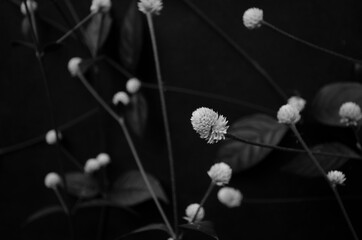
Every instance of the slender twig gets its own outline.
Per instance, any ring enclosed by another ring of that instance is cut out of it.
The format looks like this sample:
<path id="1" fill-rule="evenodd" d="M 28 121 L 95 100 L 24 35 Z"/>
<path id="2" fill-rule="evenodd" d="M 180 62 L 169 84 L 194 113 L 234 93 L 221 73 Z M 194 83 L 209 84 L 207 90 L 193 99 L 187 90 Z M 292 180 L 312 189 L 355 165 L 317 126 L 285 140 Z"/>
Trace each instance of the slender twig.
<path id="1" fill-rule="evenodd" d="M 159 93 L 161 105 L 162 114 L 164 126 L 166 140 L 168 156 L 170 173 L 171 184 L 173 213 L 174 219 L 174 228 L 177 236 L 178 232 L 178 215 L 177 199 L 176 180 L 173 154 L 171 138 L 170 127 L 168 118 L 166 102 L 164 94 L 164 89 L 159 59 L 156 39 L 153 22 L 152 14 L 150 12 L 146 13 L 147 21 L 151 38 L 154 60 L 156 71 L 158 85 L 159 89 Z"/>
<path id="2" fill-rule="evenodd" d="M 224 31 L 218 26 L 207 16 L 194 4 L 191 1 L 187 0 L 183 0 L 184 3 L 192 10 L 205 22 L 223 39 L 240 55 L 246 59 L 267 81 L 269 85 L 273 88 L 278 95 L 285 101 L 288 99 L 287 95 L 283 90 L 272 78 L 267 72 L 264 68 L 262 68 L 260 64 L 254 59 L 243 49 Z"/>
<path id="3" fill-rule="evenodd" d="M 339 58 L 355 63 L 357 63 L 362 64 L 362 60 L 356 59 L 333 51 L 317 45 L 309 42 L 293 35 L 283 30 L 264 20 L 263 19 L 262 24 L 281 34 L 298 42 L 312 48 Z"/>
<path id="4" fill-rule="evenodd" d="M 198 214 L 200 210 L 204 205 L 207 199 L 211 193 L 214 187 L 215 187 L 215 183 L 212 181 L 211 181 L 208 188 L 203 197 L 196 212 L 190 222 L 191 223 L 193 223 L 197 217 Z"/>
<path id="5" fill-rule="evenodd" d="M 66 0 L 64 0 L 65 4 L 69 11 L 75 23 L 80 22 L 80 19 L 71 2 L 72 1 Z M 83 28 L 81 27 L 80 26 L 80 30 L 83 36 L 85 36 L 85 32 Z"/>
<path id="6" fill-rule="evenodd" d="M 78 76 L 81 81 L 86 88 L 93 97 L 103 108 L 112 118 L 114 118 L 120 126 L 125 136 L 127 142 L 130 148 L 132 154 L 136 162 L 138 168 L 146 185 L 146 186 L 150 193 L 152 198 L 156 205 L 160 213 L 162 218 L 165 223 L 170 235 L 175 239 L 176 236 L 161 205 L 150 183 L 148 178 L 133 142 L 123 118 L 117 115 L 99 95 L 94 89 L 88 82 L 85 78 L 82 73 L 78 72 Z"/>
<path id="7" fill-rule="evenodd" d="M 326 181 L 328 185 L 331 189 L 332 190 L 344 217 L 353 236 L 355 240 L 359 239 L 347 212 L 335 185 L 331 183 L 331 182 L 328 178 L 326 173 L 319 163 L 318 161 L 310 150 L 310 149 L 307 145 L 304 140 L 301 136 L 298 130 L 294 124 L 289 124 L 290 127 L 301 144 L 306 151 L 310 158 L 321 174 Z"/>
<path id="8" fill-rule="evenodd" d="M 65 154 L 72 164 L 73 163 L 78 169 L 78 170 L 83 171 L 83 167 L 75 157 L 72 153 L 71 153 L 61 144 L 60 144 L 62 152 Z"/>
<path id="9" fill-rule="evenodd" d="M 63 209 L 66 214 L 67 215 L 71 214 L 70 213 L 69 209 L 60 193 L 58 189 L 56 188 L 55 187 L 54 191 L 59 201 L 59 202 Z"/>

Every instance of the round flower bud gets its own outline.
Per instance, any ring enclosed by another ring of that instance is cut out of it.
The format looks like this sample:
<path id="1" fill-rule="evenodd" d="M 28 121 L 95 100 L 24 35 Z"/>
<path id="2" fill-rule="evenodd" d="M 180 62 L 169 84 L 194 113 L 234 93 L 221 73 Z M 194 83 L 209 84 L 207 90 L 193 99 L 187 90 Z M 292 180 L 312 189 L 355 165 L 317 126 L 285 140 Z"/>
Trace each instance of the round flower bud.
<path id="1" fill-rule="evenodd" d="M 360 106 L 357 104 L 353 102 L 347 102 L 342 104 L 339 110 L 340 122 L 348 126 L 352 125 L 357 127 L 358 121 L 362 119 L 362 115 Z"/>
<path id="2" fill-rule="evenodd" d="M 303 110 L 304 109 L 306 104 L 306 100 L 305 100 L 302 98 L 297 96 L 293 96 L 288 99 L 288 104 L 294 106 L 299 112 Z"/>
<path id="3" fill-rule="evenodd" d="M 346 175 L 341 172 L 342 171 L 332 170 L 334 171 L 329 171 L 327 175 L 327 176 L 329 180 L 334 186 L 337 185 L 343 185 L 346 179 L 345 176 Z"/>
<path id="4" fill-rule="evenodd" d="M 161 10 L 162 10 L 163 6 L 163 4 L 161 0 L 141 0 L 138 2 L 138 6 L 139 10 L 140 11 L 146 14 L 151 13 L 149 14 L 154 14 L 159 15 Z"/>
<path id="5" fill-rule="evenodd" d="M 44 183 L 47 188 L 55 189 L 60 185 L 62 185 L 62 180 L 60 176 L 56 173 L 55 172 L 51 172 L 47 174 L 44 180 Z"/>
<path id="6" fill-rule="evenodd" d="M 51 130 L 50 130 L 47 132 L 45 137 L 47 144 L 52 145 L 56 143 L 57 141 L 56 131 L 53 129 Z M 58 139 L 60 140 L 62 136 L 60 135 L 62 134 L 58 132 Z"/>
<path id="7" fill-rule="evenodd" d="M 213 165 L 207 173 L 211 179 L 216 185 L 221 186 L 222 186 L 229 183 L 230 180 L 232 175 L 232 170 L 228 164 L 221 162 Z"/>
<path id="8" fill-rule="evenodd" d="M 222 187 L 218 192 L 217 196 L 219 201 L 225 205 L 230 208 L 237 207 L 241 205 L 242 198 L 243 198 L 241 193 L 239 190 L 229 187 Z"/>
<path id="9" fill-rule="evenodd" d="M 130 99 L 127 93 L 122 91 L 119 91 L 121 92 L 117 92 L 113 97 L 113 100 L 112 101 L 114 105 L 119 105 L 117 104 L 121 102 L 124 105 L 126 106 L 127 105 L 130 103 Z"/>
<path id="10" fill-rule="evenodd" d="M 139 90 L 141 86 L 141 81 L 136 78 L 132 78 L 128 80 L 126 84 L 126 88 L 129 93 L 134 94 L 139 91 Z"/>
<path id="11" fill-rule="evenodd" d="M 288 104 L 284 105 L 278 110 L 277 117 L 279 123 L 289 124 L 293 124 L 297 123 L 300 119 L 301 118 L 300 114 L 298 110 L 295 106 Z"/>
<path id="12" fill-rule="evenodd" d="M 32 0 L 27 0 L 26 3 L 26 4 L 28 8 L 29 12 L 35 12 L 37 9 L 38 5 L 36 1 Z M 22 2 L 20 6 L 21 13 L 24 15 L 28 14 L 27 13 L 26 7 L 24 2 L 22 0 Z"/>
<path id="13" fill-rule="evenodd" d="M 95 12 L 109 12 L 109 9 L 110 11 L 112 5 L 111 0 L 93 0 L 91 5 L 90 10 L 92 13 Z"/>
<path id="14" fill-rule="evenodd" d="M 94 172 L 100 169 L 101 166 L 98 160 L 91 158 L 93 159 L 88 159 L 84 167 L 84 172 L 89 174 Z"/>
<path id="15" fill-rule="evenodd" d="M 250 8 L 244 12 L 243 16 L 243 20 L 244 26 L 248 28 L 249 29 L 253 29 L 258 28 L 262 25 L 263 17 L 263 10 L 262 10 L 258 8 Z"/>
<path id="16" fill-rule="evenodd" d="M 217 142 L 221 140 L 225 139 L 225 135 L 229 126 L 226 126 L 228 122 L 224 116 L 220 115 L 216 112 L 211 109 L 204 107 L 202 107 L 197 109 L 192 113 L 191 122 L 194 130 L 199 133 L 200 137 L 206 140 L 210 144 Z"/>
<path id="17" fill-rule="evenodd" d="M 70 73 L 73 77 L 77 75 L 80 70 L 79 64 L 82 62 L 82 59 L 78 57 L 73 57 L 75 58 L 71 58 L 68 63 L 68 69 Z"/>
<path id="18" fill-rule="evenodd" d="M 98 154 L 98 155 L 96 159 L 100 165 L 101 166 L 105 166 L 109 164 L 110 162 L 110 156 L 106 153 L 102 153 Z"/>
<path id="19" fill-rule="evenodd" d="M 205 214 L 204 208 L 202 207 L 197 203 L 193 203 L 188 206 L 185 211 L 186 215 L 186 216 L 183 218 L 189 222 L 193 222 L 191 221 L 194 220 L 194 222 L 198 222 L 202 220 L 204 218 Z M 197 215 L 195 214 L 197 213 Z M 196 218 L 195 216 L 196 215 Z"/>

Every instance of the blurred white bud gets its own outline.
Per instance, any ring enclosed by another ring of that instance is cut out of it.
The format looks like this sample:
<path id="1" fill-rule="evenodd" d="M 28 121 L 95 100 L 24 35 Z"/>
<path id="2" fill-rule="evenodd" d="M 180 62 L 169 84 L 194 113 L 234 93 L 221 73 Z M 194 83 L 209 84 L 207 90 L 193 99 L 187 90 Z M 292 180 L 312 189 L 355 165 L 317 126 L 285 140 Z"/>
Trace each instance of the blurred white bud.
<path id="1" fill-rule="evenodd" d="M 77 75 L 80 70 L 79 64 L 82 62 L 82 59 L 78 57 L 73 57 L 75 58 L 71 58 L 68 63 L 68 69 L 70 73 L 73 77 Z"/>
<path id="2" fill-rule="evenodd" d="M 119 91 L 121 92 L 117 92 L 113 97 L 113 100 L 112 101 L 114 105 L 119 105 L 117 104 L 121 102 L 124 105 L 126 106 L 127 105 L 130 103 L 130 99 L 127 93 L 123 91 Z"/>
<path id="3" fill-rule="evenodd" d="M 126 88 L 129 93 L 134 94 L 139 91 L 140 87 L 141 87 L 141 83 L 139 79 L 135 78 L 131 78 L 127 81 L 126 86 Z"/>
<path id="4" fill-rule="evenodd" d="M 55 172 L 51 172 L 47 174 L 44 180 L 44 183 L 47 188 L 55 189 L 59 186 L 62 185 L 62 180 L 60 176 L 56 173 Z"/>

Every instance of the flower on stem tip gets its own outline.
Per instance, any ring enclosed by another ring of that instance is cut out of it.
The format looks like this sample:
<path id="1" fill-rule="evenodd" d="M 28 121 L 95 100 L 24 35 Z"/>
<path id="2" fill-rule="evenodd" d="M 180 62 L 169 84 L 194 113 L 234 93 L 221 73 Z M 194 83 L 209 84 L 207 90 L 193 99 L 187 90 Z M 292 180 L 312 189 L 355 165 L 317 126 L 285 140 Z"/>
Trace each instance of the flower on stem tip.
<path id="1" fill-rule="evenodd" d="M 237 207 L 241 205 L 241 202 L 243 197 L 240 191 L 236 189 L 229 187 L 222 187 L 218 192 L 217 197 L 219 201 L 225 205 L 230 208 Z"/>
<path id="2" fill-rule="evenodd" d="M 203 219 L 205 215 L 205 211 L 203 207 L 200 207 L 200 205 L 197 203 L 193 203 L 188 206 L 185 211 L 186 215 L 184 218 L 186 220 L 191 223 L 194 218 L 194 222 L 198 222 L 202 220 Z M 199 206 L 200 208 L 199 210 Z M 195 214 L 197 213 L 197 215 Z M 195 216 L 196 215 L 196 218 Z"/>
<path id="3" fill-rule="evenodd" d="M 73 77 L 77 75 L 80 70 L 79 64 L 82 62 L 82 59 L 78 57 L 73 57 L 75 58 L 71 58 L 68 63 L 68 69 L 70 73 Z"/>
<path id="4" fill-rule="evenodd" d="M 197 109 L 192 113 L 191 122 L 194 130 L 199 134 L 201 138 L 206 139 L 209 144 L 214 143 L 219 141 L 225 139 L 225 135 L 229 126 L 226 126 L 228 122 L 224 116 L 220 115 L 216 112 L 211 109 L 204 107 L 202 107 Z"/>
<path id="5" fill-rule="evenodd" d="M 245 27 L 249 29 L 253 29 L 261 27 L 263 19 L 263 10 L 262 10 L 258 8 L 250 8 L 244 12 L 243 17 L 243 22 Z"/>
<path id="6" fill-rule="evenodd" d="M 329 171 L 327 175 L 327 177 L 331 183 L 335 186 L 336 185 L 343 185 L 346 179 L 345 174 L 340 171 L 334 170 L 333 171 Z"/>
<path id="7" fill-rule="evenodd" d="M 346 102 L 342 104 L 339 110 L 340 122 L 345 125 L 348 126 L 352 125 L 357 127 L 358 121 L 362 119 L 362 115 L 360 106 L 357 104 L 353 102 Z"/>
<path id="8" fill-rule="evenodd" d="M 53 128 L 52 130 L 49 130 L 46 134 L 45 139 L 47 143 L 47 144 L 52 145 L 56 143 L 57 141 L 57 137 L 58 137 L 59 141 L 62 137 L 62 136 L 60 132 L 58 132 L 58 136 L 57 135 L 56 137 L 56 132 Z"/>
<path id="9" fill-rule="evenodd" d="M 32 0 L 27 0 L 26 3 L 27 6 L 29 11 L 31 12 L 35 12 L 37 9 L 38 5 L 36 1 Z M 26 15 L 27 14 L 26 7 L 24 2 L 22 2 L 20 6 L 21 13 L 24 15 Z"/>
<path id="10" fill-rule="evenodd" d="M 232 170 L 228 164 L 221 162 L 213 165 L 207 173 L 211 179 L 216 185 L 221 186 L 222 186 L 229 183 L 230 180 L 232 175 Z"/>
<path id="11" fill-rule="evenodd" d="M 278 110 L 277 117 L 279 123 L 288 124 L 293 124 L 297 123 L 300 119 L 301 118 L 300 113 L 297 107 L 293 105 L 289 104 L 285 104 Z"/>
<path id="12" fill-rule="evenodd" d="M 139 91 L 140 87 L 141 87 L 141 83 L 139 79 L 135 78 L 131 78 L 127 81 L 126 86 L 127 91 L 131 94 L 134 94 Z"/>
<path id="13" fill-rule="evenodd" d="M 95 12 L 108 12 L 110 9 L 112 5 L 111 0 L 93 0 L 91 5 L 90 10 L 92 13 Z"/>
<path id="14" fill-rule="evenodd" d="M 306 104 L 306 100 L 298 96 L 293 96 L 288 99 L 288 104 L 294 106 L 299 112 L 303 110 Z"/>
<path id="15" fill-rule="evenodd" d="M 112 101 L 114 105 L 118 105 L 119 102 L 120 104 L 120 102 L 125 105 L 128 105 L 130 103 L 130 99 L 127 93 L 123 91 L 119 91 L 121 92 L 118 92 L 113 96 L 113 100 Z"/>
<path id="16" fill-rule="evenodd" d="M 110 162 L 110 156 L 106 153 L 100 153 L 96 158 L 96 159 L 100 165 L 101 166 L 105 166 L 109 164 Z"/>
<path id="17" fill-rule="evenodd" d="M 84 168 L 84 172 L 90 174 L 100 169 L 101 168 L 101 164 L 100 163 L 97 159 L 91 158 L 90 160 L 89 158 L 85 164 Z"/>
<path id="18" fill-rule="evenodd" d="M 161 10 L 162 10 L 163 6 L 163 4 L 161 0 L 141 0 L 138 2 L 138 6 L 139 10 L 140 11 L 146 14 L 151 13 L 149 14 L 154 14 L 159 15 Z"/>
<path id="19" fill-rule="evenodd" d="M 47 174 L 44 180 L 44 183 L 47 188 L 55 189 L 60 185 L 62 185 L 62 180 L 60 176 L 56 173 L 55 172 L 51 172 Z"/>

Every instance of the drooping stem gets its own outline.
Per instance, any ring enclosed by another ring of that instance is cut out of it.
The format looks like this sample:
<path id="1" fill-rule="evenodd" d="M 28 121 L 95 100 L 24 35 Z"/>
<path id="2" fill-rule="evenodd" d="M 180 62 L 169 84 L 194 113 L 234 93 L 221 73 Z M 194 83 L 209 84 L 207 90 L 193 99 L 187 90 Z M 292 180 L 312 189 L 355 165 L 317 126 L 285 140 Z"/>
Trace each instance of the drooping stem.
<path id="1" fill-rule="evenodd" d="M 215 183 L 212 181 L 211 181 L 208 188 L 199 204 L 199 206 L 197 210 L 190 223 L 193 223 L 197 217 L 198 214 L 200 210 L 204 205 L 205 203 L 212 191 L 215 186 Z"/>
<path id="2" fill-rule="evenodd" d="M 307 153 L 314 164 L 320 172 L 323 177 L 326 181 L 328 185 L 331 189 L 332 190 L 334 195 L 337 200 L 339 206 L 345 219 L 352 234 L 355 240 L 359 239 L 354 228 L 347 212 L 335 185 L 331 183 L 331 182 L 328 178 L 326 173 L 319 163 L 318 161 L 310 150 L 310 149 L 307 145 L 304 140 L 301 136 L 298 130 L 294 124 L 290 124 L 290 127 L 299 141 L 303 147 L 307 152 Z"/>
<path id="3" fill-rule="evenodd" d="M 264 25 L 281 34 L 289 38 L 307 46 L 315 49 L 333 56 L 349 61 L 355 63 L 360 63 L 361 65 L 362 61 L 361 60 L 350 57 L 333 51 L 317 45 L 309 42 L 293 35 L 275 26 L 270 23 L 263 20 L 262 23 Z"/>
<path id="4" fill-rule="evenodd" d="M 172 194 L 173 211 L 174 223 L 174 228 L 177 235 L 178 233 L 178 216 L 177 211 L 178 207 L 177 206 L 176 181 L 174 163 L 173 152 L 172 148 L 171 137 L 168 118 L 167 109 L 164 93 L 163 82 L 161 73 L 160 64 L 157 47 L 156 38 L 154 29 L 152 16 L 151 13 L 147 13 L 146 15 L 149 29 L 151 38 L 153 53 L 156 71 L 158 85 L 159 89 L 159 93 L 161 105 L 162 114 L 164 126 L 166 140 L 168 156 L 170 171 L 171 186 Z"/>

